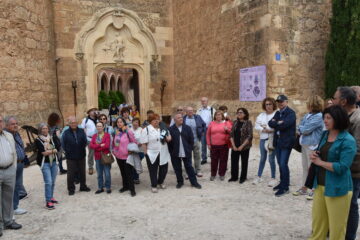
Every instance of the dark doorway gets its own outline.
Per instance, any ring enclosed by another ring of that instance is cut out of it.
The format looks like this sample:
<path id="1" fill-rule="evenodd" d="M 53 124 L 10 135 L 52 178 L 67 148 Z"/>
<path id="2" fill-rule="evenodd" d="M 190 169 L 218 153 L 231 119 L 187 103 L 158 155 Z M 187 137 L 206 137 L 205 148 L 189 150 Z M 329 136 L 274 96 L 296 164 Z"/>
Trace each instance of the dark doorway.
<path id="1" fill-rule="evenodd" d="M 130 89 L 134 90 L 133 91 L 134 97 L 134 103 L 137 107 L 137 109 L 140 109 L 140 99 L 139 86 L 139 82 L 138 73 L 134 68 L 133 71 L 133 76 L 130 81 Z"/>

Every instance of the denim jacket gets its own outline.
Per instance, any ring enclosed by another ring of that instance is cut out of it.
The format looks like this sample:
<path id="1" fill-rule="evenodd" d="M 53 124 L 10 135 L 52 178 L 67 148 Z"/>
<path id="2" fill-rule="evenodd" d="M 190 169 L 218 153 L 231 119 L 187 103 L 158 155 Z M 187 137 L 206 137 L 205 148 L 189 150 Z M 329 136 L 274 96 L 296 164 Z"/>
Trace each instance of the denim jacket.
<path id="1" fill-rule="evenodd" d="M 298 130 L 301 136 L 301 140 L 300 144 L 302 145 L 306 145 L 310 146 L 312 145 L 316 145 L 319 143 L 321 135 L 323 131 L 324 127 L 322 115 L 321 111 L 320 113 L 315 114 L 309 113 L 304 116 L 301 121 L 298 127 Z"/>
<path id="2" fill-rule="evenodd" d="M 338 134 L 336 139 L 331 146 L 327 155 L 328 157 L 326 161 L 331 163 L 334 171 L 330 171 L 326 170 L 325 181 L 325 191 L 324 195 L 328 197 L 334 197 L 346 195 L 350 190 L 351 192 L 353 188 L 350 167 L 354 159 L 357 149 L 355 139 L 347 131 L 343 131 Z M 325 131 L 321 140 L 319 144 L 319 149 L 327 142 L 328 136 L 328 131 Z M 317 170 L 316 175 L 314 183 L 314 188 L 318 187 L 317 186 Z"/>

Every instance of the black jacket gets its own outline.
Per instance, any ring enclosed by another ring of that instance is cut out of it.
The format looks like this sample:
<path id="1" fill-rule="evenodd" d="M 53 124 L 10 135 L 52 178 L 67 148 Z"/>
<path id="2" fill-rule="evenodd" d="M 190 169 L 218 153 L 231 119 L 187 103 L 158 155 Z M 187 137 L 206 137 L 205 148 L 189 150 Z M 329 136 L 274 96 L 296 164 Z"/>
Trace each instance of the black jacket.
<path id="1" fill-rule="evenodd" d="M 296 138 L 296 114 L 291 108 L 287 107 L 286 108 L 280 116 L 280 111 L 277 111 L 274 116 L 268 123 L 269 126 L 275 130 L 274 135 L 274 143 L 273 143 L 275 147 L 284 148 L 290 148 L 290 149 L 294 146 Z M 283 121 L 283 123 L 278 124 L 278 121 Z M 280 132 L 280 135 L 277 134 L 277 132 Z"/>
<path id="2" fill-rule="evenodd" d="M 190 127 L 184 124 L 182 125 L 182 129 L 181 134 L 177 126 L 174 123 L 174 125 L 170 127 L 169 131 L 172 139 L 168 144 L 169 150 L 172 159 L 173 158 L 178 158 L 179 154 L 180 142 L 180 136 L 181 136 L 184 149 L 186 158 L 191 158 L 191 156 L 194 144 L 194 138 L 193 133 Z"/>
<path id="3" fill-rule="evenodd" d="M 80 160 L 85 158 L 86 156 L 87 137 L 83 129 L 79 128 L 77 128 L 76 133 L 76 139 L 73 130 L 70 128 L 64 132 L 62 137 L 63 149 L 65 152 L 66 159 L 71 160 Z"/>

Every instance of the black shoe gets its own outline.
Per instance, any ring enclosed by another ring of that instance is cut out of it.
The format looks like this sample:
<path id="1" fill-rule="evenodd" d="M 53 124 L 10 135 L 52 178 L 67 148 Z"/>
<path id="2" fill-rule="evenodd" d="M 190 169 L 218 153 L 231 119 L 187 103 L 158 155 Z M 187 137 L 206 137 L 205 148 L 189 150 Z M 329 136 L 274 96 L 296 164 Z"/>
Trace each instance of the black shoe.
<path id="1" fill-rule="evenodd" d="M 108 189 L 106 190 L 107 194 L 109 194 L 113 191 L 110 189 Z"/>
<path id="2" fill-rule="evenodd" d="M 279 184 L 273 188 L 273 191 L 276 191 L 280 189 L 280 184 Z"/>
<path id="3" fill-rule="evenodd" d="M 19 200 L 21 200 L 26 199 L 28 196 L 28 194 L 26 194 L 21 196 L 20 195 Z"/>
<path id="4" fill-rule="evenodd" d="M 136 192 L 134 191 L 135 190 L 131 191 L 131 197 L 132 197 L 136 196 Z"/>
<path id="5" fill-rule="evenodd" d="M 83 192 L 89 192 L 92 190 L 90 188 L 86 186 L 87 187 L 81 188 L 80 187 L 80 191 Z"/>
<path id="6" fill-rule="evenodd" d="M 12 223 L 6 226 L 5 225 L 5 229 L 8 229 L 17 230 L 22 228 L 22 225 L 19 224 L 14 221 Z"/>
<path id="7" fill-rule="evenodd" d="M 105 191 L 103 190 L 105 189 L 98 189 L 95 193 L 95 194 L 99 194 Z"/>
<path id="8" fill-rule="evenodd" d="M 182 183 L 177 183 L 176 188 L 179 189 L 185 184 Z"/>
<path id="9" fill-rule="evenodd" d="M 279 189 L 275 194 L 276 197 L 280 197 L 284 195 L 289 193 L 289 189 Z"/>
<path id="10" fill-rule="evenodd" d="M 60 175 L 67 174 L 67 170 L 61 170 L 60 173 Z"/>
<path id="11" fill-rule="evenodd" d="M 242 184 L 247 180 L 245 179 L 240 179 L 239 183 Z"/>
<path id="12" fill-rule="evenodd" d="M 202 160 L 201 163 L 201 165 L 203 165 L 207 163 L 207 160 Z"/>
<path id="13" fill-rule="evenodd" d="M 238 180 L 239 179 L 233 178 L 231 178 L 227 181 L 230 182 L 234 182 Z"/>
<path id="14" fill-rule="evenodd" d="M 120 189 L 119 192 L 122 193 L 129 190 L 128 188 L 124 188 L 124 187 Z"/>
<path id="15" fill-rule="evenodd" d="M 3 234 L 2 231 L 1 233 L 0 231 L 0 238 Z"/>
<path id="16" fill-rule="evenodd" d="M 194 187 L 198 189 L 201 189 L 203 187 L 198 183 L 194 184 L 191 186 Z"/>
<path id="17" fill-rule="evenodd" d="M 69 197 L 70 196 L 74 195 L 76 193 L 73 191 L 69 191 L 68 195 L 69 193 Z"/>

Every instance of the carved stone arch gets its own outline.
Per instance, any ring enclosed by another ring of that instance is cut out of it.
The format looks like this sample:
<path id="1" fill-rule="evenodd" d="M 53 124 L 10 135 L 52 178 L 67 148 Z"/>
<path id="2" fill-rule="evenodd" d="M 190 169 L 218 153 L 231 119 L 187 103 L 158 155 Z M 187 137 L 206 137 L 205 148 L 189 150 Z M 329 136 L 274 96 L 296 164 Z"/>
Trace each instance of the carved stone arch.
<path id="1" fill-rule="evenodd" d="M 113 74 L 110 75 L 109 88 L 111 91 L 115 91 L 116 89 L 116 79 L 115 74 L 111 73 Z"/>
<path id="2" fill-rule="evenodd" d="M 107 66 L 111 68 L 124 68 L 127 66 L 131 66 L 139 72 L 139 78 L 141 106 L 140 111 L 144 117 L 151 104 L 150 97 L 150 81 L 153 76 L 157 75 L 152 71 L 157 70 L 157 62 L 161 60 L 158 57 L 158 51 L 155 40 L 151 32 L 146 26 L 135 12 L 119 7 L 109 7 L 101 10 L 94 14 L 92 18 L 82 27 L 81 31 L 77 34 L 75 39 L 74 54 L 77 60 L 81 61 L 86 89 L 86 107 L 97 106 L 97 97 L 95 97 L 97 92 L 96 75 L 96 70 L 100 70 L 98 66 Z"/>

